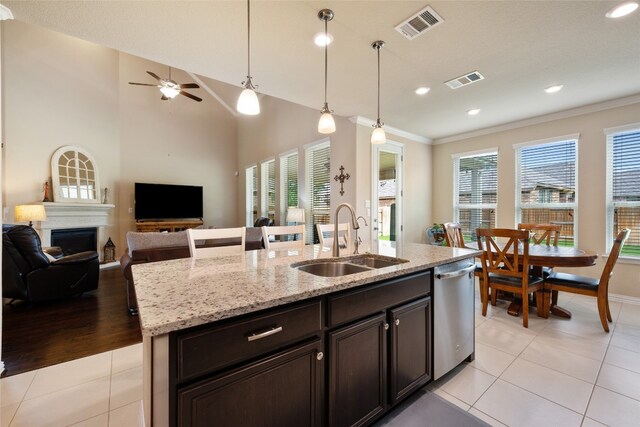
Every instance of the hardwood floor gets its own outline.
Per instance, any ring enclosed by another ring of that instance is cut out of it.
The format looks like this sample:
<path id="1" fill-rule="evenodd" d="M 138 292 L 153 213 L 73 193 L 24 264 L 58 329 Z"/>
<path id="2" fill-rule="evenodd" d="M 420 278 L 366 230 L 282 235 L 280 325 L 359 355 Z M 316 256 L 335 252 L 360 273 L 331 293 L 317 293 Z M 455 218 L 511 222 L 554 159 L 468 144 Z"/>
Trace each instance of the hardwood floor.
<path id="1" fill-rule="evenodd" d="M 20 301 L 8 306 L 8 299 L 3 299 L 2 340 L 2 358 L 5 364 L 5 377 L 134 344 L 142 341 L 138 317 L 129 315 L 127 310 L 126 289 L 125 280 L 119 268 L 101 269 L 98 289 L 79 297 L 38 304 L 28 307 Z"/>

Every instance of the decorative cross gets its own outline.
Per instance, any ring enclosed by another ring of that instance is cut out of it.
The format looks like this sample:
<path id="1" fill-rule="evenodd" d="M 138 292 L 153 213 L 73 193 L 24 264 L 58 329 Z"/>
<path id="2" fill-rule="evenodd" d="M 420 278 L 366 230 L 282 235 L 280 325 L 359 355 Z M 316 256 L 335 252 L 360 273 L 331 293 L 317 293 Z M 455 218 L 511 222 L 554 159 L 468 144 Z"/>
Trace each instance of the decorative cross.
<path id="1" fill-rule="evenodd" d="M 344 195 L 344 181 L 349 179 L 350 177 L 349 173 L 345 174 L 344 175 L 344 170 L 345 170 L 344 166 L 340 165 L 342 166 L 338 169 L 341 171 L 340 175 L 336 175 L 333 180 L 339 181 L 341 185 L 340 194 L 340 195 Z"/>

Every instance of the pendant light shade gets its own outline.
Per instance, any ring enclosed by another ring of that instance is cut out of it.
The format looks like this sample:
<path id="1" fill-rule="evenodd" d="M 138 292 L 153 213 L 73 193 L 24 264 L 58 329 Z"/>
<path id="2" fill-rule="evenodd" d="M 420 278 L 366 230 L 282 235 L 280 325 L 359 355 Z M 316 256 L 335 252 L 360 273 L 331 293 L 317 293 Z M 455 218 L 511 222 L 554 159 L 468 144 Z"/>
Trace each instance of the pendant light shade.
<path id="1" fill-rule="evenodd" d="M 247 79 L 242 84 L 244 88 L 237 102 L 237 111 L 246 115 L 256 115 L 260 113 L 260 107 L 258 98 L 255 92 L 255 88 L 251 80 L 252 79 L 250 69 L 250 0 L 247 0 L 247 23 L 248 21 L 247 30 L 248 28 L 247 35 L 247 62 L 248 66 Z"/>
<path id="2" fill-rule="evenodd" d="M 374 42 L 372 46 L 377 52 L 377 73 L 378 77 L 377 84 L 377 119 L 374 125 L 374 129 L 371 136 L 371 144 L 384 144 L 386 141 L 386 136 L 385 132 L 383 128 L 384 123 L 381 122 L 380 117 L 380 50 L 384 45 L 384 41 L 379 41 Z"/>
<path id="3" fill-rule="evenodd" d="M 328 43 L 325 43 L 324 47 L 325 53 L 324 72 L 325 70 L 324 93 L 324 105 L 321 111 L 321 116 L 318 123 L 318 132 L 324 134 L 330 134 L 336 131 L 335 121 L 332 115 L 332 110 L 330 110 L 327 101 L 327 85 L 328 63 Z M 328 21 L 332 20 L 335 14 L 329 9 L 321 9 L 318 14 L 318 18 L 324 22 L 325 29 L 324 31 L 325 39 L 326 41 L 328 36 L 327 29 L 327 25 Z"/>

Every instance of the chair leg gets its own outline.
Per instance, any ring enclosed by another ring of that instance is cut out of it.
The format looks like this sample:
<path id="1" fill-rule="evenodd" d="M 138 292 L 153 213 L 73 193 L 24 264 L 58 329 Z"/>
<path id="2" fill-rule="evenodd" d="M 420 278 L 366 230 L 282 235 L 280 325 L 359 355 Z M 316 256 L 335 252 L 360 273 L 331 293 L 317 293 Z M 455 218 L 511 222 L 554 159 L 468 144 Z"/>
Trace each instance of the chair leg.
<path id="1" fill-rule="evenodd" d="M 606 301 L 606 308 L 607 320 L 610 322 L 612 322 L 612 318 L 611 314 L 610 309 L 608 298 L 608 296 L 607 294 Z"/>
<path id="2" fill-rule="evenodd" d="M 483 282 L 480 282 L 481 295 L 482 309 L 482 315 L 486 317 L 487 310 L 489 297 L 488 292 L 488 285 L 486 284 L 482 281 Z"/>
<path id="3" fill-rule="evenodd" d="M 496 306 L 497 304 L 497 292 L 494 288 L 491 292 L 490 299 L 491 297 L 491 302 L 492 306 Z"/>
<path id="4" fill-rule="evenodd" d="M 522 299 L 523 320 L 523 326 L 528 329 L 528 317 L 529 301 L 528 296 L 529 295 L 525 294 Z"/>
<path id="5" fill-rule="evenodd" d="M 535 292 L 536 303 L 537 315 L 544 318 L 546 313 L 545 301 L 545 291 L 541 289 Z"/>
<path id="6" fill-rule="evenodd" d="M 558 292 L 557 290 L 553 290 L 552 292 L 551 299 L 551 304 L 552 306 L 556 306 L 558 301 Z"/>
<path id="7" fill-rule="evenodd" d="M 607 301 L 603 298 L 598 298 L 597 304 L 601 323 L 604 329 L 607 334 L 609 332 L 609 328 L 607 320 Z"/>

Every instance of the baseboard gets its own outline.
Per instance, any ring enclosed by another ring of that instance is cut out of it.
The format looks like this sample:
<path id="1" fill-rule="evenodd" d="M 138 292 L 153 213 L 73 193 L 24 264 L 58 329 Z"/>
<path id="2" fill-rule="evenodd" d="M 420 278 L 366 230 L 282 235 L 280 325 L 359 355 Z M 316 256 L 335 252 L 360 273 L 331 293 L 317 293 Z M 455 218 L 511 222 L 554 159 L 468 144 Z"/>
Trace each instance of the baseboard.
<path id="1" fill-rule="evenodd" d="M 635 297 L 617 294 L 611 294 L 610 292 L 609 296 L 609 300 L 611 301 L 627 303 L 631 304 L 640 305 L 640 299 L 639 297 Z"/>
<path id="2" fill-rule="evenodd" d="M 120 263 L 117 261 L 112 261 L 114 262 L 105 263 L 101 263 L 100 265 L 100 269 L 108 269 L 115 268 L 120 266 Z"/>

